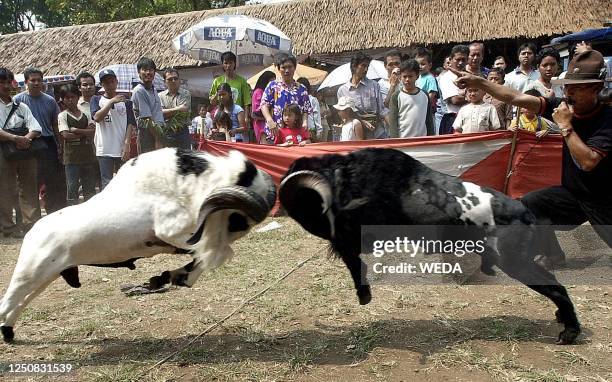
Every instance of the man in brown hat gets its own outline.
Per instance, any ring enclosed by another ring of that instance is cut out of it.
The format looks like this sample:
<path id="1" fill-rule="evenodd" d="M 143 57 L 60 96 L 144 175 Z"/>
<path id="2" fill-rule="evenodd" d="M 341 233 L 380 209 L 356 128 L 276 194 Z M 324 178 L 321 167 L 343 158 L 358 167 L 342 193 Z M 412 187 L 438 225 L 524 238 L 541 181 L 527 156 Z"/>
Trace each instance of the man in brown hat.
<path id="1" fill-rule="evenodd" d="M 565 79 L 552 79 L 552 85 L 564 85 L 564 98 L 550 98 L 536 97 L 520 93 L 508 87 L 502 86 L 465 72 L 455 72 L 460 77 L 455 81 L 459 87 L 478 87 L 484 89 L 487 93 L 504 102 L 531 110 L 548 118 L 551 117 L 559 126 L 564 139 L 562 157 L 562 176 L 561 185 L 533 191 L 523 197 L 522 202 L 536 215 L 539 231 L 538 237 L 541 252 L 536 259 L 540 264 L 548 268 L 563 264 L 565 260 L 565 256 L 556 238 L 552 225 L 564 226 L 557 229 L 572 229 L 588 220 L 600 237 L 612 248 L 612 107 L 599 101 L 598 94 L 603 88 L 606 80 L 603 56 L 598 51 L 592 50 L 577 55 L 571 60 Z"/>

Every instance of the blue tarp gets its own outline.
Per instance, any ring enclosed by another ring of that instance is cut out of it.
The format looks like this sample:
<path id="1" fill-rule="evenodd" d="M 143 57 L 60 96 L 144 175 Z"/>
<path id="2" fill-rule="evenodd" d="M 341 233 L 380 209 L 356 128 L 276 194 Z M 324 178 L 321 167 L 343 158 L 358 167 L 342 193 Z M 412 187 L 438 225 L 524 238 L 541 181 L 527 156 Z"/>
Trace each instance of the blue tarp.
<path id="1" fill-rule="evenodd" d="M 607 28 L 593 29 L 588 29 L 578 32 L 555 38 L 551 40 L 551 45 L 580 41 L 591 41 L 612 40 L 612 26 Z"/>

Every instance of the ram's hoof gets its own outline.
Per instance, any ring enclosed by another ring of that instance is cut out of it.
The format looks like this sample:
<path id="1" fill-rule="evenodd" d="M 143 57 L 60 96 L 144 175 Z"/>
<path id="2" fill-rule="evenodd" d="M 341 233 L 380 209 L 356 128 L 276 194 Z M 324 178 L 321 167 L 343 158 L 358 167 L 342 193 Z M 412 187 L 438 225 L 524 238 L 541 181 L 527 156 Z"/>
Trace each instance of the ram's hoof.
<path id="1" fill-rule="evenodd" d="M 562 345 L 573 344 L 580 333 L 581 331 L 579 327 L 566 327 L 559 335 L 558 339 L 555 344 Z"/>
<path id="2" fill-rule="evenodd" d="M 11 343 L 14 339 L 14 332 L 12 327 L 6 326 L 1 326 L 0 329 L 1 330 L 4 342 L 9 343 Z"/>
<path id="3" fill-rule="evenodd" d="M 370 287 L 358 290 L 357 295 L 358 296 L 360 305 L 364 305 L 368 304 L 371 300 L 372 298 L 371 293 L 369 288 Z"/>

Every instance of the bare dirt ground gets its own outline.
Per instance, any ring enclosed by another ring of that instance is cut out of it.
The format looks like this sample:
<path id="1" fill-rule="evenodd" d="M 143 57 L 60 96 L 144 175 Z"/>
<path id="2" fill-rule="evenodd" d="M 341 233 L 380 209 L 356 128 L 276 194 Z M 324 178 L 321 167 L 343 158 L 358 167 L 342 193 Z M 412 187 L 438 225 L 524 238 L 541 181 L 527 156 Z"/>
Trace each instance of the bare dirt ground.
<path id="1" fill-rule="evenodd" d="M 520 285 L 374 285 L 372 303 L 359 307 L 348 272 L 340 261 L 327 257 L 325 243 L 307 234 L 289 218 L 276 218 L 283 228 L 265 233 L 252 233 L 235 244 L 236 257 L 222 268 L 202 276 L 194 288 L 175 288 L 166 293 L 126 298 L 119 290 L 120 284 L 145 282 L 151 276 L 187 263 L 189 256 L 163 255 L 137 262 L 137 270 L 80 267 L 81 289 L 72 289 L 59 278 L 27 308 L 15 327 L 15 344 L 0 344 L 0 362 L 73 363 L 74 369 L 70 374 L 49 376 L 38 375 L 22 376 L 19 380 L 90 381 L 498 381 L 552 382 L 561 381 L 612 381 L 612 287 L 604 272 L 599 284 L 581 282 L 585 264 L 599 261 L 609 267 L 610 256 L 598 259 L 588 247 L 594 236 L 578 237 L 566 235 L 563 242 L 569 255 L 569 270 L 560 273 L 574 301 L 584 330 L 576 345 L 558 346 L 554 344 L 561 326 L 554 321 L 554 306 L 546 299 Z M 296 265 L 317 252 L 318 256 L 219 327 L 185 348 L 189 341 Z M 1 238 L 0 243 L 0 290 L 5 290 L 17 258 L 20 241 Z M 183 351 L 166 363 L 149 371 L 153 365 L 179 349 Z M 0 379 L 13 381 L 17 376 L 4 373 Z"/>

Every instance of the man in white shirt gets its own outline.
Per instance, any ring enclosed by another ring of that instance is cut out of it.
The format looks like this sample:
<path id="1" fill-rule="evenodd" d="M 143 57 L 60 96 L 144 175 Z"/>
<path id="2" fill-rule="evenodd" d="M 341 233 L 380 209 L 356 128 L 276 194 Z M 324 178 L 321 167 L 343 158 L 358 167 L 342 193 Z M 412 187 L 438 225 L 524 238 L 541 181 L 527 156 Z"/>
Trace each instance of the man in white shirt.
<path id="1" fill-rule="evenodd" d="M 94 96 L 91 101 L 91 114 L 96 124 L 96 129 L 94 140 L 101 178 L 101 190 L 111 181 L 115 171 L 122 165 L 122 161 L 128 160 L 130 155 L 130 143 L 132 132 L 136 125 L 131 102 L 122 95 L 118 95 L 116 91 L 118 83 L 115 73 L 108 69 L 100 72 L 100 81 L 105 90 L 103 96 Z"/>
<path id="2" fill-rule="evenodd" d="M 452 126 L 455 119 L 460 108 L 467 103 L 464 90 L 460 90 L 453 82 L 458 78 L 452 71 L 448 70 L 439 76 L 438 81 L 441 94 L 441 99 L 443 99 L 446 106 L 446 112 L 442 117 L 438 134 L 452 134 L 454 130 Z M 452 48 L 451 53 L 450 67 L 458 71 L 464 71 L 469 53 L 469 48 L 465 45 L 457 45 Z"/>
<path id="3" fill-rule="evenodd" d="M 41 216 L 38 198 L 37 161 L 35 157 L 18 160 L 6 160 L 0 151 L 0 230 L 6 236 L 23 237 L 25 233 Z M 18 149 L 26 149 L 30 147 L 33 139 L 37 139 L 41 134 L 42 128 L 34 117 L 28 106 L 24 103 L 17 104 L 11 97 L 14 76 L 12 72 L 5 68 L 0 68 L 0 142 L 13 142 Z M 19 204 L 23 220 L 20 228 L 13 220 L 13 209 Z M 16 134 L 16 130 L 27 130 L 25 135 Z"/>
<path id="4" fill-rule="evenodd" d="M 538 79 L 540 75 L 538 71 L 534 69 L 533 65 L 534 63 L 536 52 L 536 46 L 532 43 L 524 43 L 519 47 L 518 52 L 519 65 L 513 70 L 505 76 L 505 81 L 504 85 L 516 90 L 521 93 L 525 91 L 528 85 Z"/>

